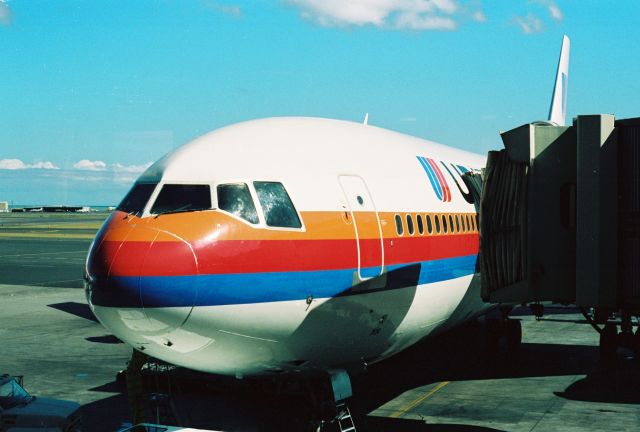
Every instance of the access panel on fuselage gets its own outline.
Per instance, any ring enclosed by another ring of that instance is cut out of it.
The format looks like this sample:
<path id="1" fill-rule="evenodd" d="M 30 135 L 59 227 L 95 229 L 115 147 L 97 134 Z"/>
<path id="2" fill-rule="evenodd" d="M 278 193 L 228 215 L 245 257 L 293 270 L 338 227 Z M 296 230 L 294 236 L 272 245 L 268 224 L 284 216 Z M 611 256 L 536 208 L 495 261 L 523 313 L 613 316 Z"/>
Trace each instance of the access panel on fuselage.
<path id="1" fill-rule="evenodd" d="M 358 276 L 363 280 L 378 276 L 382 273 L 384 262 L 384 254 L 380 220 L 373 199 L 363 178 L 355 175 L 340 175 L 339 181 L 344 192 L 353 222 L 358 250 Z"/>

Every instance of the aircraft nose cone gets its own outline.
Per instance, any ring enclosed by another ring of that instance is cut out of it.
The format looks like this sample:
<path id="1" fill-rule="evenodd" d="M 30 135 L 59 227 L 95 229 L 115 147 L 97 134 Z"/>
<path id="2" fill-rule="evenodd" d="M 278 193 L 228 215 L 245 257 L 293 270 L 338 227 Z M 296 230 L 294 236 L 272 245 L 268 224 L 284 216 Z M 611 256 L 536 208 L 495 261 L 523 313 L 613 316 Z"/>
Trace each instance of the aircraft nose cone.
<path id="1" fill-rule="evenodd" d="M 143 226 L 134 226 L 114 229 L 106 232 L 100 241 L 96 240 L 87 260 L 88 281 L 87 286 L 87 298 L 97 316 L 107 327 L 133 326 L 138 331 L 156 331 L 162 329 L 179 327 L 187 317 L 195 302 L 196 292 L 197 263 L 196 258 L 189 244 L 174 234 Z M 106 312 L 106 309 L 118 309 L 120 313 Z M 127 319 L 134 316 L 135 320 L 129 323 Z"/>

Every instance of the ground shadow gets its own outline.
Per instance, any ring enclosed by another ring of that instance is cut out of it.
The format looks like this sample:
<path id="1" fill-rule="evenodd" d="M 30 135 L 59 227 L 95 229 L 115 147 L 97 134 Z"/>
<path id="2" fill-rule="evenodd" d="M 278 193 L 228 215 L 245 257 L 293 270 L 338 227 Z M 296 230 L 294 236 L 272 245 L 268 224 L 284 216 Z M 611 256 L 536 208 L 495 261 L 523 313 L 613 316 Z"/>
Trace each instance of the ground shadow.
<path id="1" fill-rule="evenodd" d="M 122 344 L 123 342 L 119 339 L 116 337 L 112 335 L 105 335 L 103 336 L 88 337 L 84 339 L 90 342 L 91 342 L 107 344 Z"/>
<path id="2" fill-rule="evenodd" d="M 370 432 L 385 432 L 389 431 L 398 432 L 490 432 L 498 432 L 501 430 L 485 427 L 457 424 L 429 424 L 422 420 L 406 419 L 401 419 L 369 416 L 357 423 L 356 428 Z"/>
<path id="3" fill-rule="evenodd" d="M 62 303 L 50 304 L 46 306 L 56 309 L 76 316 L 90 321 L 99 322 L 95 316 L 87 304 L 83 303 L 73 302 L 64 302 Z"/>
<path id="4" fill-rule="evenodd" d="M 555 394 L 560 397 L 571 400 L 606 403 L 629 404 L 640 404 L 640 366 L 637 361 L 618 358 L 613 364 L 590 373 L 584 378 L 573 383 L 563 392 L 556 392 Z"/>
<path id="5" fill-rule="evenodd" d="M 506 378 L 538 377 L 574 375 L 585 375 L 595 372 L 598 367 L 598 347 L 592 346 L 552 344 L 523 344 L 516 353 L 501 352 L 496 355 L 490 355 L 485 348 L 484 326 L 475 322 L 435 337 L 383 362 L 371 366 L 365 375 L 355 377 L 353 407 L 359 417 L 363 417 L 407 391 L 423 386 L 444 381 L 473 381 Z"/>
<path id="6" fill-rule="evenodd" d="M 83 431 L 100 432 L 112 432 L 118 430 L 121 425 L 131 417 L 128 405 L 127 394 L 118 394 L 86 404 L 82 406 L 83 426 Z"/>

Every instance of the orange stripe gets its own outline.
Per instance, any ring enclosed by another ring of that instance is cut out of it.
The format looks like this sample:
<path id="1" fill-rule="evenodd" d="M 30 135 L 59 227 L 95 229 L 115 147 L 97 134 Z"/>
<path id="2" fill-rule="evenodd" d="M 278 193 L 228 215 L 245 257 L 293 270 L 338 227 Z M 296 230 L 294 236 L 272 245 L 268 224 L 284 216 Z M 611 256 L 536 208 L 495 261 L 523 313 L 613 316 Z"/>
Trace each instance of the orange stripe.
<path id="1" fill-rule="evenodd" d="M 109 217 L 102 232 L 106 232 L 105 240 L 112 241 L 152 241 L 156 236 L 157 230 L 170 232 L 189 242 L 196 242 L 205 238 L 209 241 L 216 240 L 332 240 L 355 239 L 355 232 L 351 214 L 337 211 L 301 212 L 306 231 L 274 229 L 251 226 L 221 211 L 212 210 L 192 213 L 167 214 L 157 218 L 151 217 L 139 218 L 134 216 L 124 219 L 124 213 L 116 212 Z M 356 216 L 359 236 L 362 240 L 379 238 L 379 230 L 375 212 L 358 212 Z M 379 212 L 383 238 L 391 238 L 399 237 L 396 231 L 394 212 Z M 433 234 L 428 234 L 426 221 L 424 221 L 424 236 L 437 235 L 434 223 Z M 414 219 L 415 237 L 420 236 L 415 221 L 416 213 L 410 213 Z M 161 236 L 155 241 L 175 241 L 169 236 Z M 405 235 L 407 237 L 406 220 L 406 213 L 402 213 Z M 424 217 L 429 214 L 433 221 L 434 213 L 419 213 Z M 130 230 L 135 226 L 142 229 Z M 444 213 L 447 218 L 450 213 Z M 469 213 L 461 213 L 465 216 Z"/>

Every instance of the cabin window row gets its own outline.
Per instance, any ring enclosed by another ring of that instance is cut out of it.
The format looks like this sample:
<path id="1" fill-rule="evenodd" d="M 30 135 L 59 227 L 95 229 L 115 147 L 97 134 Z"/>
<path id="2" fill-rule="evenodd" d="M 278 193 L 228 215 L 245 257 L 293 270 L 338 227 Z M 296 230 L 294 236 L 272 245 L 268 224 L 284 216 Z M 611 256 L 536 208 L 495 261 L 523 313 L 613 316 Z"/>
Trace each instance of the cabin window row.
<path id="1" fill-rule="evenodd" d="M 478 214 L 416 214 L 408 213 L 403 215 L 399 214 L 395 215 L 396 234 L 399 236 L 407 235 L 411 236 L 418 235 L 428 235 L 470 233 L 478 231 Z"/>
<path id="2" fill-rule="evenodd" d="M 302 228 L 301 221 L 292 201 L 283 184 L 279 182 L 263 181 L 255 181 L 250 184 L 242 182 L 217 184 L 215 188 L 215 193 L 217 200 L 217 208 L 244 220 L 251 224 L 259 224 L 259 210 L 267 226 L 285 228 Z M 199 211 L 213 209 L 211 185 L 206 184 L 163 184 L 149 210 L 149 214 L 157 216 L 170 213 Z M 134 186 L 116 209 L 132 214 L 141 215 L 153 195 L 158 183 L 139 183 Z"/>

